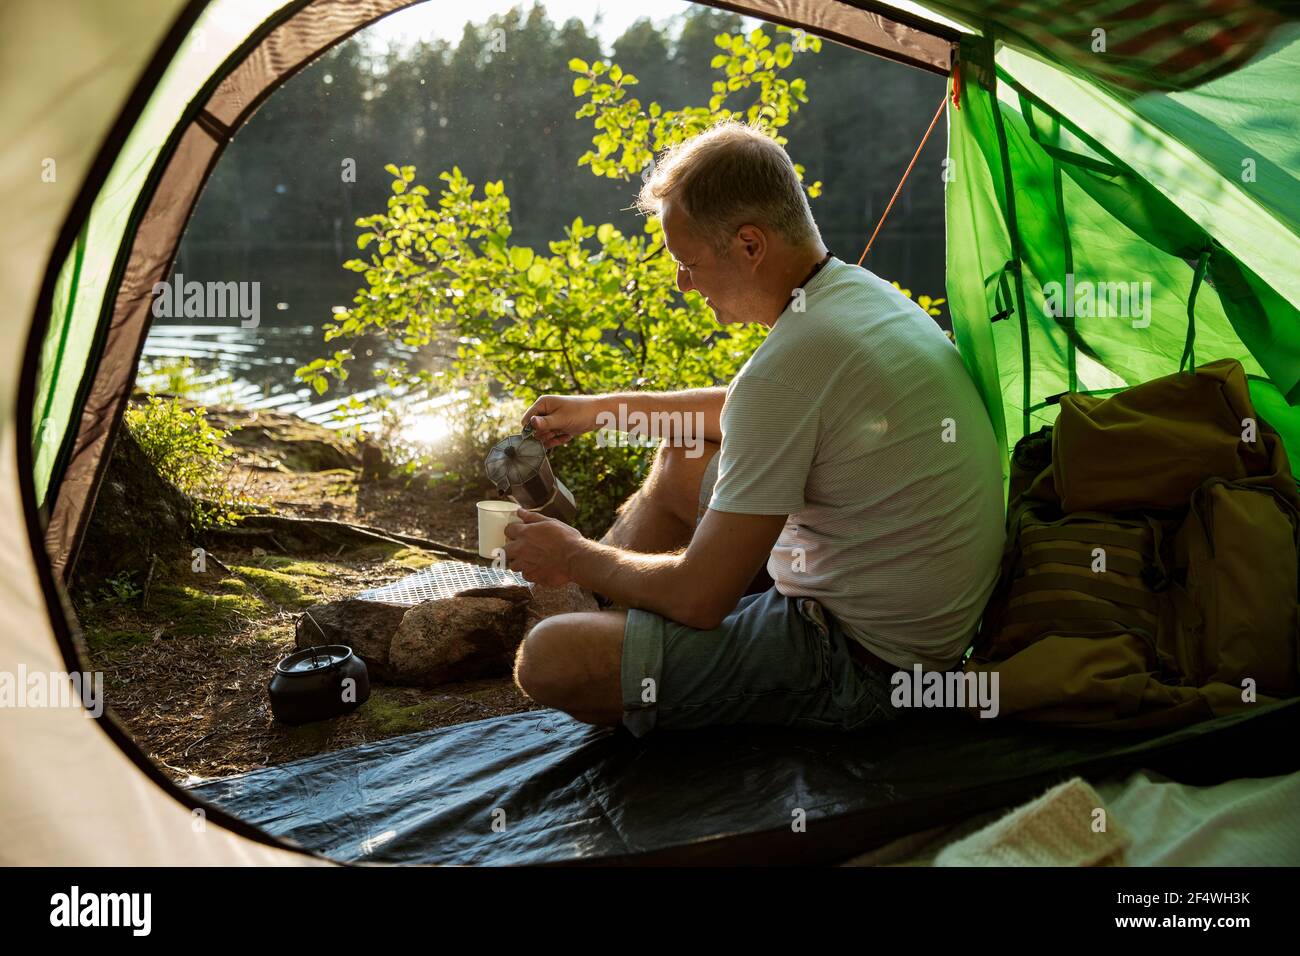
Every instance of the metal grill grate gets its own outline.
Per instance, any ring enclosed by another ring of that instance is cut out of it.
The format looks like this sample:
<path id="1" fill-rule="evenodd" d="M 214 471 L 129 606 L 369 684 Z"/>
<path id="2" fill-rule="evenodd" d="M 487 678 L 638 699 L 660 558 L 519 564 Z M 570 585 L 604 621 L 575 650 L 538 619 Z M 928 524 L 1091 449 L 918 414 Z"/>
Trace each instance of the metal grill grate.
<path id="1" fill-rule="evenodd" d="M 531 586 L 518 572 L 459 562 L 443 562 L 384 586 L 357 593 L 356 599 L 408 606 L 414 606 L 425 601 L 449 598 L 467 590 L 486 587 L 517 586 Z"/>

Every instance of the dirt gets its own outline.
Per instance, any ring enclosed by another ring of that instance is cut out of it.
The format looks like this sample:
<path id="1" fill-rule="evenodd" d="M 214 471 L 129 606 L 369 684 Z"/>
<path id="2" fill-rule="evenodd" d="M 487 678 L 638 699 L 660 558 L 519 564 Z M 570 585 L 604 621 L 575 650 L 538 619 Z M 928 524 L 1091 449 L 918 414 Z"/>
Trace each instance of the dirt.
<path id="1" fill-rule="evenodd" d="M 277 661 L 294 649 L 294 615 L 309 606 L 394 581 L 436 560 L 433 554 L 418 549 L 385 546 L 344 557 L 292 557 L 255 551 L 214 554 L 205 571 L 196 572 L 188 561 L 159 562 L 144 586 L 135 580 L 72 596 L 85 635 L 84 650 L 91 668 L 104 671 L 106 696 L 113 711 L 149 755 L 179 780 L 225 776 L 401 734 L 538 709 L 507 677 L 449 684 L 432 690 L 372 684 L 372 697 L 352 714 L 299 727 L 280 725 L 271 717 L 267 687 Z M 488 487 L 400 475 L 362 482 L 360 468 L 291 473 L 242 455 L 235 481 L 277 513 L 369 525 L 470 549 L 477 547 L 475 501 L 487 495 Z"/>
<path id="2" fill-rule="evenodd" d="M 395 476 L 379 481 L 361 481 L 359 470 L 337 469 L 320 472 L 292 473 L 240 467 L 238 481 L 250 495 L 280 514 L 335 520 L 371 526 L 472 550 L 477 547 L 477 520 L 475 502 L 494 495 L 494 490 L 486 481 L 468 487 L 423 476 Z"/>

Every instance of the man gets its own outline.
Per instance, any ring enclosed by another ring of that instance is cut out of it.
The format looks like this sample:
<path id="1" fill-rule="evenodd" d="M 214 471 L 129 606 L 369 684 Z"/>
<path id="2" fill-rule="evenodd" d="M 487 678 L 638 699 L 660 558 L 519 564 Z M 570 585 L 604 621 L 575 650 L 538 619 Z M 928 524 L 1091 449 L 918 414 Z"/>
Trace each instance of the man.
<path id="1" fill-rule="evenodd" d="M 558 615 L 533 627 L 518 651 L 515 680 L 532 698 L 592 724 L 626 726 L 633 734 L 725 723 L 759 723 L 850 730 L 893 720 L 889 676 L 899 668 L 948 669 L 960 663 L 996 579 L 1004 532 L 1000 454 L 987 415 L 954 347 L 930 317 L 890 284 L 827 253 L 790 159 L 779 145 L 756 129 L 728 122 L 667 152 L 642 190 L 638 208 L 659 215 L 681 292 L 702 294 L 723 327 L 757 321 L 772 330 L 726 389 L 540 398 L 524 417 L 548 448 L 636 413 L 703 422 L 704 454 L 692 454 L 679 435 L 665 436 L 649 476 L 600 543 L 565 525 L 527 511 L 507 531 L 508 565 L 541 584 L 576 582 L 628 610 Z M 775 584 L 747 594 L 765 566 Z"/>

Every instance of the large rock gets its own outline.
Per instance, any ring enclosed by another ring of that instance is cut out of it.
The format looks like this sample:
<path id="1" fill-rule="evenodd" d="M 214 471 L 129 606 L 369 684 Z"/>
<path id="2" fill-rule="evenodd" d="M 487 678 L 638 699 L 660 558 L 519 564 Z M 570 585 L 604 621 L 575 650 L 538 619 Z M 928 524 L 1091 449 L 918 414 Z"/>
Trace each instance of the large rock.
<path id="1" fill-rule="evenodd" d="M 426 686 L 490 676 L 509 676 L 516 650 L 526 634 L 538 621 L 557 614 L 599 610 L 591 594 L 570 583 L 564 587 L 510 586 L 473 589 L 449 598 L 429 601 L 410 607 L 350 599 L 313 607 L 297 623 L 297 643 L 299 647 L 330 643 L 348 644 L 368 664 L 371 678 L 383 682 Z"/>
<path id="2" fill-rule="evenodd" d="M 529 587 L 521 585 L 501 585 L 467 589 L 460 592 L 458 596 L 469 597 L 494 597 L 516 602 L 528 602 L 533 594 Z"/>
<path id="3" fill-rule="evenodd" d="M 524 635 L 526 603 L 501 598 L 458 595 L 448 599 L 425 602 L 408 610 L 395 632 L 389 651 L 390 667 L 400 682 L 423 686 L 434 686 L 444 683 L 510 673 L 515 652 Z"/>
<path id="4" fill-rule="evenodd" d="M 527 629 L 531 629 L 539 620 L 559 614 L 592 611 L 598 611 L 599 607 L 591 593 L 571 582 L 561 587 L 534 585 L 528 608 Z"/>
<path id="5" fill-rule="evenodd" d="M 394 634 L 408 610 L 407 606 L 355 599 L 346 599 L 308 608 L 297 620 L 295 642 L 299 648 L 331 644 L 347 644 L 366 663 L 371 680 L 392 681 L 394 677 L 389 661 L 389 650 Z"/>

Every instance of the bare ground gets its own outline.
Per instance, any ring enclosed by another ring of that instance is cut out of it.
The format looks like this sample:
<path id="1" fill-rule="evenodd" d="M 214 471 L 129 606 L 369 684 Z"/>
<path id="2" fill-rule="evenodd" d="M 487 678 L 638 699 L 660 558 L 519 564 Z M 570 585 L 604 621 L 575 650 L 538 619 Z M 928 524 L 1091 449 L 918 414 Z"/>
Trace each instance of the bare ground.
<path id="1" fill-rule="evenodd" d="M 224 776 L 383 738 L 539 708 L 506 677 L 458 683 L 430 689 L 372 684 L 372 697 L 352 714 L 300 727 L 282 726 L 271 718 L 267 687 L 277 661 L 294 649 L 294 616 L 301 608 L 390 582 L 429 564 L 434 556 L 415 548 L 382 547 L 345 557 L 292 557 L 255 551 L 215 554 L 228 573 L 214 561 L 204 574 L 194 574 L 189 565 L 158 566 L 141 594 L 112 594 L 108 589 L 73 596 L 91 668 L 104 671 L 107 703 L 151 758 L 180 780 Z M 295 474 L 242 465 L 239 482 L 279 513 L 369 525 L 472 549 L 476 539 L 475 503 L 488 488 L 398 477 L 363 484 L 353 469 Z"/>

